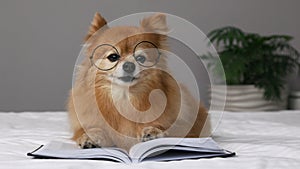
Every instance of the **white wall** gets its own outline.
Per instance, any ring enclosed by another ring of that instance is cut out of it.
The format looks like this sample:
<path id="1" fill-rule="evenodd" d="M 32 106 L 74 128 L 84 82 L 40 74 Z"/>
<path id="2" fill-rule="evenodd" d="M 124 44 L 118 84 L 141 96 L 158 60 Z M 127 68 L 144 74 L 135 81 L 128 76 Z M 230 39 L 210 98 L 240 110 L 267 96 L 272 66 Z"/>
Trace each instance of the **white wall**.
<path id="1" fill-rule="evenodd" d="M 137 12 L 156 11 L 165 12 L 177 15 L 188 20 L 196 25 L 206 33 L 215 28 L 228 25 L 235 25 L 247 31 L 257 32 L 263 34 L 288 34 L 294 36 L 295 40 L 291 43 L 300 51 L 300 32 L 299 11 L 300 1 L 294 0 L 281 1 L 277 0 L 191 0 L 126 0 L 122 1 L 114 0 L 102 0 L 98 1 L 94 0 L 53 0 L 49 1 L 43 0 L 9 0 L 0 2 L 0 106 L 0 111 L 17 111 L 32 110 L 36 111 L 47 110 L 63 110 L 68 91 L 71 86 L 72 73 L 75 60 L 80 50 L 80 45 L 85 34 L 89 23 L 96 10 L 100 11 L 108 21 L 116 19 L 122 16 Z M 289 82 L 292 88 L 300 89 L 300 77 L 296 78 L 292 77 Z"/>

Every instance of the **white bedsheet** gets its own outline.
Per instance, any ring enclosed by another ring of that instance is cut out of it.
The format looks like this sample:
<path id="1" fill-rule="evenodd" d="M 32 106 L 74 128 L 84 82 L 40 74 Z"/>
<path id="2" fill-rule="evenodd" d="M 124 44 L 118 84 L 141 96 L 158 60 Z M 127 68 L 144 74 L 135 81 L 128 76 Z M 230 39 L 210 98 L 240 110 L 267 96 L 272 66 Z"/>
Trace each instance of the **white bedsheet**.
<path id="1" fill-rule="evenodd" d="M 282 111 L 278 112 L 258 112 L 240 113 L 224 112 L 222 121 L 213 135 L 214 139 L 224 148 L 238 153 L 236 157 L 176 161 L 170 162 L 145 162 L 137 164 L 124 164 L 106 161 L 92 160 L 33 159 L 26 156 L 26 153 L 51 140 L 68 140 L 71 135 L 68 128 L 67 120 L 67 116 L 65 112 L 43 112 L 37 113 L 33 112 L 17 113 L 0 113 L 0 128 L 1 132 L 0 139 L 0 169 L 19 168 L 25 169 L 30 168 L 44 169 L 71 168 L 77 169 L 92 168 L 150 168 L 157 169 L 162 168 L 175 169 L 179 168 L 224 169 L 262 169 L 266 168 L 273 169 L 300 169 L 300 111 Z"/>

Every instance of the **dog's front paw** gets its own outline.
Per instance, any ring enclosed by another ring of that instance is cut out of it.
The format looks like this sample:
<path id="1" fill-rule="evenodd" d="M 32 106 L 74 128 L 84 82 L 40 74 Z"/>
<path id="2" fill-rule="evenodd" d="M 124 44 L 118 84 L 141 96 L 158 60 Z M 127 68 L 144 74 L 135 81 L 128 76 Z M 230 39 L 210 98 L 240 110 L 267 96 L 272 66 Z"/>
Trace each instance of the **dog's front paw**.
<path id="1" fill-rule="evenodd" d="M 149 126 L 148 127 L 144 127 L 142 130 L 140 137 L 138 138 L 140 142 L 144 142 L 150 140 L 163 137 L 167 134 L 160 129 L 155 127 Z"/>
<path id="2" fill-rule="evenodd" d="M 111 146 L 110 142 L 107 137 L 105 137 L 103 132 L 102 131 L 98 129 L 93 129 L 95 130 L 90 130 L 85 133 L 83 133 L 81 137 L 79 137 L 76 141 L 79 146 L 84 149 L 93 148 L 98 148 L 106 146 Z"/>

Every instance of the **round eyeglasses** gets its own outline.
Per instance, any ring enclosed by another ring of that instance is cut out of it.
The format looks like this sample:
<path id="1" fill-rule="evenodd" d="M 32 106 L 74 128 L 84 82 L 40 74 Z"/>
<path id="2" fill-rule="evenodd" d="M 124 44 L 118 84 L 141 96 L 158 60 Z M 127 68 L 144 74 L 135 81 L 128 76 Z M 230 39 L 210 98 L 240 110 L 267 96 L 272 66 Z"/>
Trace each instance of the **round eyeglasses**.
<path id="1" fill-rule="evenodd" d="M 121 56 L 119 52 L 115 46 L 108 44 L 101 44 L 96 47 L 93 51 L 91 56 L 90 57 L 91 64 L 101 71 L 107 71 L 111 70 L 117 66 L 121 59 Z M 140 66 L 149 68 L 155 66 L 159 61 L 161 54 L 157 46 L 153 43 L 149 41 L 142 41 L 138 43 L 137 43 L 135 47 L 134 48 L 132 56 L 133 56 L 135 60 Z M 108 51 L 111 53 L 106 53 Z"/>

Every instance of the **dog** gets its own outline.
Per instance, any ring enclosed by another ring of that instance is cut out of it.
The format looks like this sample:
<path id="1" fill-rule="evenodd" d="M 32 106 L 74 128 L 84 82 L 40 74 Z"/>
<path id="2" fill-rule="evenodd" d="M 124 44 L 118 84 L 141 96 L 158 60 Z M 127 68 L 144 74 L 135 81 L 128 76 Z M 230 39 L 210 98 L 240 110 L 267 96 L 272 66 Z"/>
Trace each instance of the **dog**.
<path id="1" fill-rule="evenodd" d="M 86 48 L 84 52 L 85 57 L 78 68 L 76 78 L 70 93 L 67 106 L 70 124 L 73 132 L 73 138 L 81 148 L 107 147 L 116 146 L 127 150 L 133 145 L 137 143 L 161 137 L 200 137 L 209 135 L 210 131 L 208 120 L 208 114 L 205 108 L 197 101 L 192 96 L 186 87 L 182 84 L 178 84 L 174 78 L 168 73 L 166 53 L 160 51 L 168 51 L 167 34 L 169 30 L 167 24 L 165 14 L 159 13 L 146 17 L 142 19 L 139 26 L 124 26 L 108 27 L 106 20 L 98 13 L 96 13 L 91 24 L 85 39 Z"/>

